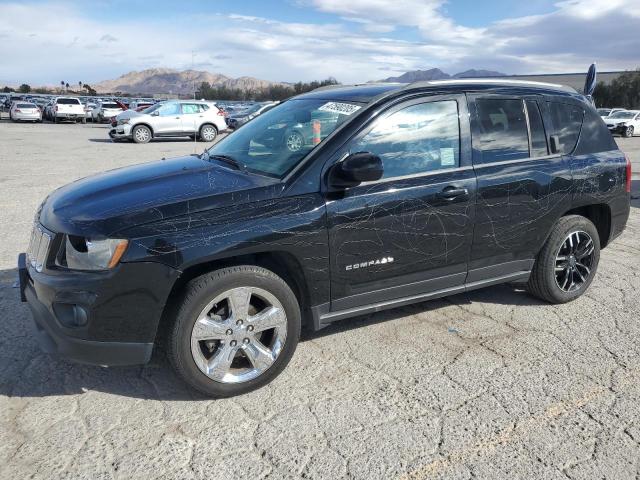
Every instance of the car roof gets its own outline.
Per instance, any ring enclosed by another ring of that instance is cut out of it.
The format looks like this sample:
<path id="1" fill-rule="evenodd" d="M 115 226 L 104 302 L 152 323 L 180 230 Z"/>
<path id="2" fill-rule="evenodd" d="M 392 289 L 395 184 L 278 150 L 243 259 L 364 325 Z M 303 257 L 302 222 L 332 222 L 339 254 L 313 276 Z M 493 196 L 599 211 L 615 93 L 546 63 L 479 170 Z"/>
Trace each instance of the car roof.
<path id="1" fill-rule="evenodd" d="M 363 103 L 368 103 L 395 92 L 417 90 L 440 92 L 444 90 L 454 93 L 473 91 L 500 90 L 516 90 L 520 93 L 541 94 L 541 93 L 567 95 L 577 97 L 582 97 L 573 88 L 558 84 L 531 81 L 504 79 L 456 79 L 452 80 L 422 81 L 411 83 L 371 83 L 345 86 L 341 85 L 322 87 L 294 98 L 322 99 L 338 101 L 347 101 Z"/>

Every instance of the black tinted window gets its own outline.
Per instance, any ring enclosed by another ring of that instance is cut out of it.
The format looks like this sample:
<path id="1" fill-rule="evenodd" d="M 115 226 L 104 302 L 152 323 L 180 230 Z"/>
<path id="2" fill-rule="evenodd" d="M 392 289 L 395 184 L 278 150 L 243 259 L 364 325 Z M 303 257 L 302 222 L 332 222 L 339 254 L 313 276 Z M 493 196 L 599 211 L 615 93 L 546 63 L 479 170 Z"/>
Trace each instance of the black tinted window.
<path id="1" fill-rule="evenodd" d="M 80 101 L 78 99 L 70 98 L 60 98 L 62 99 L 57 99 L 56 103 L 58 104 L 71 105 L 76 105 L 80 104 Z"/>
<path id="2" fill-rule="evenodd" d="M 459 165 L 460 139 L 457 101 L 439 101 L 414 105 L 398 111 L 378 121 L 374 128 L 351 148 L 352 152 L 366 151 L 378 155 L 382 160 L 384 169 L 383 178 L 389 178 L 414 174 L 443 169 L 454 168 Z"/>
<path id="3" fill-rule="evenodd" d="M 482 152 L 482 162 L 487 163 L 519 159 L 529 157 L 529 141 L 523 100 L 514 99 L 503 99 L 481 98 L 476 100 L 479 128 L 479 147 Z"/>
<path id="4" fill-rule="evenodd" d="M 554 134 L 559 137 L 560 149 L 560 153 L 565 154 L 571 153 L 574 149 L 579 136 L 583 118 L 583 109 L 577 106 L 568 104 L 553 102 L 549 102 L 550 113 L 554 129 Z"/>
<path id="5" fill-rule="evenodd" d="M 539 157 L 548 155 L 547 142 L 542 118 L 536 101 L 532 100 L 527 100 L 526 103 L 528 117 L 531 137 L 531 157 Z"/>

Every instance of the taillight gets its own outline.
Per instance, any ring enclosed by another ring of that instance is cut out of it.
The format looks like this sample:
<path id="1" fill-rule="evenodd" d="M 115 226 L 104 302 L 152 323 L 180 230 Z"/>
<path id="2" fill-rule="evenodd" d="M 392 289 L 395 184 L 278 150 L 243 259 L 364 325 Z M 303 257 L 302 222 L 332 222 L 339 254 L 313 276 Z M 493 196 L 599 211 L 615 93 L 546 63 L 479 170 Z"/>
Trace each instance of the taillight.
<path id="1" fill-rule="evenodd" d="M 22 113 L 20 109 L 15 109 L 15 112 L 18 113 Z"/>
<path id="2" fill-rule="evenodd" d="M 224 110 L 220 109 L 219 109 L 217 113 L 218 116 L 226 116 L 226 112 Z"/>
<path id="3" fill-rule="evenodd" d="M 629 156 L 625 154 L 626 164 L 626 170 L 625 189 L 627 193 L 631 193 L 632 173 L 632 169 L 631 162 Z"/>

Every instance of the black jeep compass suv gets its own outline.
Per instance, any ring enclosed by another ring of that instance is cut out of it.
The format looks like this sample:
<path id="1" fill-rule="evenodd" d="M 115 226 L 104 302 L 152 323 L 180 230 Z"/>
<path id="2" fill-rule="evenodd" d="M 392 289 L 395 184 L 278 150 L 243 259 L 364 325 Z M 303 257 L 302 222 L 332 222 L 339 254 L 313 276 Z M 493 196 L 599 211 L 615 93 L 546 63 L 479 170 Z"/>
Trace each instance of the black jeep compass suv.
<path id="1" fill-rule="evenodd" d="M 172 366 L 190 385 L 209 395 L 220 397 L 243 393 L 268 383 L 282 371 L 294 353 L 302 326 L 316 330 L 344 318 L 510 281 L 526 282 L 530 293 L 552 303 L 570 302 L 584 293 L 594 279 L 601 249 L 623 231 L 630 210 L 630 165 L 587 98 L 558 85 L 511 81 L 469 80 L 327 88 L 298 96 L 262 114 L 201 154 L 119 169 L 74 182 L 51 193 L 38 210 L 28 252 L 19 257 L 22 298 L 31 306 L 41 347 L 78 361 L 102 365 L 146 363 L 160 338 L 164 339 Z"/>

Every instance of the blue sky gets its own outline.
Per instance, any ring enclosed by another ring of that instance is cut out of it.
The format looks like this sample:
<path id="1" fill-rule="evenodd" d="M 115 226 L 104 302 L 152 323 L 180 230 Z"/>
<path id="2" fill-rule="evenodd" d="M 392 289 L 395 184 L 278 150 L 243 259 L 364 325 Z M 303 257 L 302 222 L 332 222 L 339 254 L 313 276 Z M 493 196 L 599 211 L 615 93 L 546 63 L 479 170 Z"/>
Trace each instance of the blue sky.
<path id="1" fill-rule="evenodd" d="M 548 73 L 585 70 L 590 62 L 597 61 L 601 70 L 632 69 L 640 66 L 640 0 L 529 0 L 525 2 L 513 0 L 476 1 L 466 0 L 214 0 L 151 1 L 131 0 L 100 0 L 14 1 L 0 0 L 0 83 L 57 84 L 61 78 L 93 82 L 116 77 L 129 71 L 150 68 L 190 68 L 193 51 L 195 68 L 235 77 L 248 76 L 277 81 L 311 80 L 332 76 L 343 82 L 358 82 L 378 79 L 415 69 L 440 68 L 451 74 L 474 67 L 513 73 Z"/>

